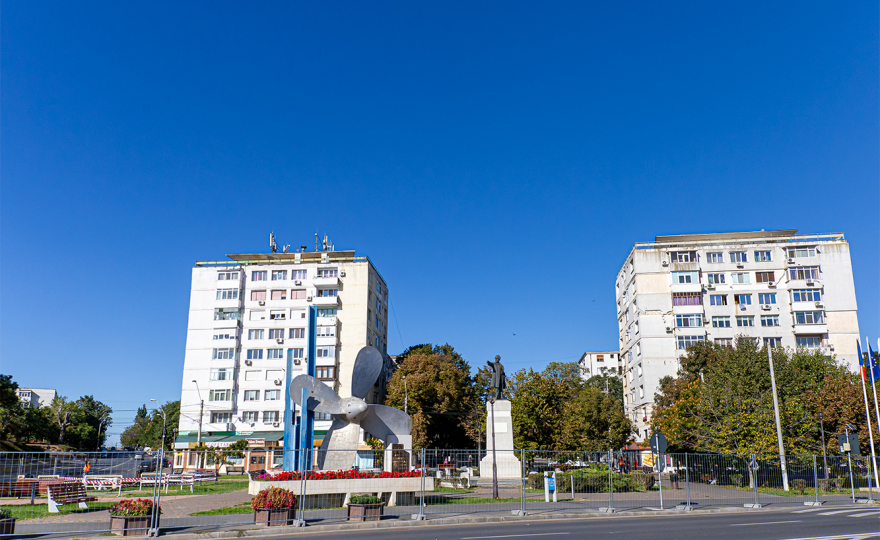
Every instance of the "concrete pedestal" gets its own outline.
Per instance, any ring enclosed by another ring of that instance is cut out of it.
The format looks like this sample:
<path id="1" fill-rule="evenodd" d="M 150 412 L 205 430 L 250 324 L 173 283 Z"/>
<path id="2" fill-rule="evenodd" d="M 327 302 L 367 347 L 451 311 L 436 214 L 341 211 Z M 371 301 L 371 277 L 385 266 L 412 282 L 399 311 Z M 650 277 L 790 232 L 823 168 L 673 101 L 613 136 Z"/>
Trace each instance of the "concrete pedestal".
<path id="1" fill-rule="evenodd" d="M 521 464 L 514 451 L 513 438 L 513 429 L 511 413 L 511 403 L 507 400 L 497 400 L 494 404 L 494 421 L 496 452 L 497 478 L 521 478 L 522 471 Z M 493 405 L 487 402 L 487 428 L 486 447 L 487 453 L 480 463 L 480 477 L 492 479 L 493 452 L 492 454 L 493 445 L 491 428 L 492 410 Z"/>

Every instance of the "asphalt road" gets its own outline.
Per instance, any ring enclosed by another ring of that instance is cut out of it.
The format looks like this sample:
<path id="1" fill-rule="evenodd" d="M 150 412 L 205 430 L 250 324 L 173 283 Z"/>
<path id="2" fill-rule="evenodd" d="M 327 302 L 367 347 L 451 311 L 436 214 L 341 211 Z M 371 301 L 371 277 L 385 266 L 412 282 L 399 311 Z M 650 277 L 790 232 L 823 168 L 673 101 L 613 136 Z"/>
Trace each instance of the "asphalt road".
<path id="1" fill-rule="evenodd" d="M 327 540 L 362 540 L 504 540 L 571 540 L 585 538 L 617 538 L 629 540 L 691 540 L 695 539 L 732 540 L 736 539 L 765 540 L 817 539 L 830 540 L 855 539 L 859 540 L 880 539 L 880 508 L 861 505 L 733 513 L 629 517 L 624 514 L 607 518 L 561 520 L 547 520 L 403 528 L 397 527 L 378 530 L 354 530 L 311 534 L 303 533 L 286 536 L 292 539 L 311 537 Z"/>

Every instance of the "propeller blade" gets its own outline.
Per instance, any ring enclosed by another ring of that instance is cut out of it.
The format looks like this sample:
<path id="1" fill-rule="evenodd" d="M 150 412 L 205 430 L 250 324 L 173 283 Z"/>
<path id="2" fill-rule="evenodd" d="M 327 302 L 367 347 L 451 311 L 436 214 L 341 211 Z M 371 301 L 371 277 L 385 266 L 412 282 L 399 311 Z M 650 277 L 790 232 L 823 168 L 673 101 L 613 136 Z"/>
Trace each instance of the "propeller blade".
<path id="1" fill-rule="evenodd" d="M 390 433 L 399 436 L 407 436 L 411 434 L 412 424 L 412 420 L 408 414 L 398 409 L 381 405 L 369 405 L 366 415 L 360 422 L 365 431 L 376 437 L 384 440 Z"/>
<path id="2" fill-rule="evenodd" d="M 290 396 L 297 405 L 302 408 L 302 389 L 305 388 L 308 393 L 308 409 L 317 412 L 323 413 L 338 414 L 342 413 L 340 398 L 334 391 L 321 381 L 309 375 L 302 374 L 292 379 L 289 391 Z"/>
<path id="3" fill-rule="evenodd" d="M 351 396 L 364 399 L 369 391 L 376 382 L 383 366 L 383 359 L 382 355 L 375 347 L 369 346 L 364 346 L 358 353 L 354 365 L 352 376 Z"/>

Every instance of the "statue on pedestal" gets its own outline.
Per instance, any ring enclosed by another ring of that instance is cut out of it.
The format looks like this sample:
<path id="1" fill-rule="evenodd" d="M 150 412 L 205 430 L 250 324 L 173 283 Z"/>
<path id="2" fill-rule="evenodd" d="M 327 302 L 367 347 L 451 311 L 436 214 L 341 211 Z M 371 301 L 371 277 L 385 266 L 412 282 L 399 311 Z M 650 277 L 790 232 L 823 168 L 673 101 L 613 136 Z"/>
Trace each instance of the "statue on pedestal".
<path id="1" fill-rule="evenodd" d="M 492 371 L 491 385 L 495 393 L 489 398 L 493 401 L 502 399 L 503 390 L 507 387 L 504 368 L 500 360 L 500 355 L 495 355 L 495 362 L 487 361 L 487 364 Z"/>

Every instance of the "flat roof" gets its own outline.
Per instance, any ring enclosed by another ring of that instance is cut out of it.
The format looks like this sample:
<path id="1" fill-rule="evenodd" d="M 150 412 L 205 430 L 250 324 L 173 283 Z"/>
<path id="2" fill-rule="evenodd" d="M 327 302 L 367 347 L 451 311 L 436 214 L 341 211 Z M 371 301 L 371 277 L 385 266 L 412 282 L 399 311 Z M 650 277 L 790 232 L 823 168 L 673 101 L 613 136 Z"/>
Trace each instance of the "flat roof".
<path id="1" fill-rule="evenodd" d="M 321 261 L 324 254 L 329 254 L 329 257 L 334 260 L 345 259 L 350 259 L 355 257 L 355 250 L 349 250 L 346 251 L 308 252 L 245 254 L 227 254 L 228 258 L 234 261 L 294 261 L 298 255 L 301 261 Z"/>
<path id="2" fill-rule="evenodd" d="M 679 243 L 721 240 L 788 237 L 794 236 L 798 232 L 798 228 L 786 230 L 740 232 L 718 233 L 709 233 L 678 235 L 665 235 L 655 236 L 655 243 Z"/>

